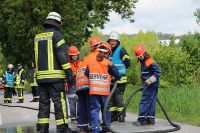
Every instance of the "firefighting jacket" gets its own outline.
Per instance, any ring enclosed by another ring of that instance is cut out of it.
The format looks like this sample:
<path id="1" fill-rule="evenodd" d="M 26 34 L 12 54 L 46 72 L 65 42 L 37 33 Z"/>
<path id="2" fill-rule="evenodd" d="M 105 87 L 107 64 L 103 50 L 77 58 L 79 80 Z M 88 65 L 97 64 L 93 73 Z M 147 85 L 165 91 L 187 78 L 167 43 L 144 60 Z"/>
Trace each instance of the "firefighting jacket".
<path id="1" fill-rule="evenodd" d="M 58 29 L 59 28 L 49 25 L 45 28 L 45 29 L 43 33 L 37 34 L 34 41 L 34 45 L 35 57 L 36 73 L 37 83 L 41 83 L 54 82 L 58 81 L 62 79 L 64 80 L 65 79 L 65 75 L 67 75 L 67 81 L 69 85 L 72 80 L 73 80 L 73 74 L 69 63 L 65 63 L 67 62 L 66 51 L 66 44 L 64 38 L 62 34 Z"/>

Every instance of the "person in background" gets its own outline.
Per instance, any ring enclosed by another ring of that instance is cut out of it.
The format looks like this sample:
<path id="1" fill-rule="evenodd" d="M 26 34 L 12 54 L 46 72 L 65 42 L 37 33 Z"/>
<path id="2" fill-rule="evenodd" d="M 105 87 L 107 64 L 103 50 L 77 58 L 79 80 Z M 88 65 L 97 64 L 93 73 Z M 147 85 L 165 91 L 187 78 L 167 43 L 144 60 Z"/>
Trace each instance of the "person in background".
<path id="1" fill-rule="evenodd" d="M 35 66 L 33 62 L 32 65 L 32 66 L 30 70 L 30 84 L 32 92 L 33 98 L 34 99 L 29 102 L 39 102 L 39 93 L 38 86 L 36 81 L 36 77 Z"/>
<path id="2" fill-rule="evenodd" d="M 116 67 L 107 59 L 110 54 L 112 53 L 110 44 L 106 42 L 101 42 L 103 43 L 99 45 L 98 48 L 99 53 L 97 54 L 95 58 L 93 57 L 89 58 L 90 62 L 88 62 L 87 67 L 85 71 L 85 75 L 89 78 L 89 91 L 90 103 L 90 107 L 91 119 L 92 129 L 94 133 L 99 133 L 100 131 L 100 123 L 99 114 L 101 109 L 103 108 L 107 98 L 110 93 L 110 91 L 111 75 L 113 75 L 114 76 L 116 80 L 120 80 L 121 76 Z M 111 120 L 110 115 L 109 109 L 108 108 L 106 112 L 107 118 L 107 123 L 110 125 Z M 103 120 L 102 132 L 106 132 L 107 133 L 109 132 L 107 128 L 105 127 L 105 123 Z"/>
<path id="3" fill-rule="evenodd" d="M 24 93 L 23 92 L 25 87 L 26 73 L 26 72 L 23 68 L 22 63 L 18 63 L 17 66 L 17 71 L 15 81 L 15 86 L 16 84 L 15 88 L 17 89 L 18 97 L 18 102 L 16 103 L 23 103 L 24 99 Z"/>
<path id="4" fill-rule="evenodd" d="M 141 100 L 139 106 L 139 115 L 137 121 L 132 123 L 138 126 L 150 125 L 154 125 L 155 123 L 155 119 L 156 103 L 156 99 L 158 91 L 158 89 L 160 85 L 160 75 L 161 71 L 160 68 L 155 61 L 151 58 L 150 54 L 146 51 L 146 48 L 142 45 L 137 45 L 134 50 L 135 55 L 138 57 L 138 61 L 140 62 L 141 66 L 141 77 L 143 88 Z"/>
<path id="5" fill-rule="evenodd" d="M 75 80 L 72 84 L 68 85 L 67 97 L 68 99 L 70 111 L 70 115 L 69 118 L 71 119 L 72 123 L 77 123 L 77 102 L 76 87 L 76 82 Z M 70 65 L 72 69 L 74 76 L 75 78 L 76 76 L 76 75 L 79 65 L 82 62 L 79 59 L 79 51 L 77 47 L 75 46 L 71 46 L 68 50 L 68 56 L 70 57 L 68 57 Z"/>
<path id="6" fill-rule="evenodd" d="M 15 73 L 13 68 L 14 68 L 12 64 L 8 64 L 8 69 L 4 72 L 3 77 L 2 83 L 3 83 L 5 87 L 4 90 L 5 90 L 4 93 L 4 103 L 12 103 L 12 95 L 16 95 L 16 93 L 14 87 L 14 79 L 16 75 L 16 73 Z"/>
<path id="7" fill-rule="evenodd" d="M 0 89 L 4 89 L 3 79 L 4 78 L 0 77 Z"/>
<path id="8" fill-rule="evenodd" d="M 112 47 L 112 54 L 110 58 L 110 59 L 113 63 L 118 69 L 119 72 L 122 76 L 121 80 L 117 82 L 117 88 L 112 97 L 110 101 L 110 103 L 111 109 L 110 107 L 112 121 L 116 121 L 123 122 L 125 121 L 126 112 L 122 113 L 117 119 L 116 115 L 122 111 L 124 106 L 124 101 L 123 96 L 127 82 L 127 75 L 126 71 L 130 66 L 130 58 L 126 50 L 122 47 L 120 43 L 119 34 L 116 32 L 112 31 L 110 34 L 108 42 L 109 42 Z M 112 86 L 111 87 L 112 89 Z"/>

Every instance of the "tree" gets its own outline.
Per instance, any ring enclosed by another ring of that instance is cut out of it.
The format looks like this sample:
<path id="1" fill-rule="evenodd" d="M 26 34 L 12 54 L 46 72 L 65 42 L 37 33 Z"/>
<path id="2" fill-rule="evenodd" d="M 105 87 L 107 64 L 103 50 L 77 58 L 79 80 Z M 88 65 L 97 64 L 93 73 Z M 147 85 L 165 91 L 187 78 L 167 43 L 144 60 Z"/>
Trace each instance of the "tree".
<path id="1" fill-rule="evenodd" d="M 3 55 L 12 62 L 20 62 L 30 64 L 31 53 L 33 48 L 33 39 L 35 35 L 43 29 L 42 25 L 47 15 L 50 11 L 55 11 L 61 14 L 64 18 L 64 22 L 61 30 L 64 34 L 68 45 L 72 43 L 78 43 L 80 46 L 90 36 L 94 27 L 98 27 L 103 28 L 105 22 L 109 21 L 109 12 L 114 11 L 121 15 L 122 19 L 128 19 L 133 20 L 132 17 L 134 13 L 133 11 L 136 0 L 111 0 L 113 1 L 107 0 L 78 0 L 80 1 L 74 0 L 0 0 L 1 4 L 0 5 L 0 43 L 2 50 Z"/>
<path id="2" fill-rule="evenodd" d="M 197 20 L 196 20 L 199 25 L 200 23 L 200 9 L 197 9 L 195 13 L 194 14 L 197 18 Z"/>
<path id="3" fill-rule="evenodd" d="M 180 43 L 181 48 L 182 46 L 182 50 L 187 52 L 188 54 L 189 59 L 190 57 L 190 63 L 193 67 L 191 68 L 195 68 L 192 71 L 195 76 L 196 74 L 196 76 L 200 83 L 200 75 L 199 77 L 200 73 L 200 57 L 199 59 L 200 55 L 200 33 L 194 33 L 196 34 L 191 34 L 185 35 L 181 38 Z"/>

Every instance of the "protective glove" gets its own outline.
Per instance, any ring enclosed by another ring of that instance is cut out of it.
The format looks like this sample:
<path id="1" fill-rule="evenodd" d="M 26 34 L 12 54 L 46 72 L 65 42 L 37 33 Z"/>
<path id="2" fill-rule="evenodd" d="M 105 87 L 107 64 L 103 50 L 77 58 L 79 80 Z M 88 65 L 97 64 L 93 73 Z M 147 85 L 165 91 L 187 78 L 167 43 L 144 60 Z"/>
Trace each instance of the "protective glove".
<path id="1" fill-rule="evenodd" d="M 71 69 L 72 68 L 70 68 L 66 70 L 66 80 L 68 84 L 68 86 L 73 85 L 75 81 L 75 76 L 74 78 L 73 73 Z"/>
<path id="2" fill-rule="evenodd" d="M 145 85 L 148 86 L 157 81 L 155 77 L 153 76 L 152 76 L 145 81 Z"/>
<path id="3" fill-rule="evenodd" d="M 14 88 L 12 88 L 12 94 L 13 96 L 17 96 L 17 94 Z"/>

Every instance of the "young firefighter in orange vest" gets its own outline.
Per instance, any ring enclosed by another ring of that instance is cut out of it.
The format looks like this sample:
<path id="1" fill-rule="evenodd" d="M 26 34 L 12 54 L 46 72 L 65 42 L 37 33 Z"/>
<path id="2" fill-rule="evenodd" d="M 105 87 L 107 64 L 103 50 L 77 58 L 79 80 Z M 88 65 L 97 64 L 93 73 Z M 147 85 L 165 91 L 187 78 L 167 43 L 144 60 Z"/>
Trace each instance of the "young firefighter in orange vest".
<path id="1" fill-rule="evenodd" d="M 80 63 L 77 73 L 76 78 L 76 86 L 77 90 L 76 94 L 78 95 L 78 116 L 79 114 L 78 122 L 78 126 L 80 129 L 80 133 L 86 133 L 90 131 L 89 124 L 90 126 L 90 111 L 89 92 L 88 94 L 89 88 L 89 81 L 88 77 L 84 75 L 84 72 L 87 66 L 87 65 L 91 58 L 95 58 L 98 53 L 98 49 L 97 48 L 101 42 L 101 41 L 98 37 L 94 37 L 90 39 L 90 43 L 91 53 L 87 56 L 85 57 L 84 61 Z"/>
<path id="2" fill-rule="evenodd" d="M 67 97 L 68 99 L 70 110 L 70 115 L 69 117 L 73 123 L 77 123 L 77 103 L 76 88 L 76 83 L 75 80 L 72 84 L 68 85 Z M 79 51 L 77 47 L 73 46 L 71 46 L 68 50 L 69 60 L 71 68 L 73 72 L 73 73 L 75 77 L 78 69 L 79 63 L 80 65 L 79 55 Z"/>
<path id="3" fill-rule="evenodd" d="M 85 75 L 89 77 L 90 89 L 89 87 L 90 103 L 90 107 L 91 119 L 92 129 L 94 133 L 99 133 L 100 131 L 100 127 L 99 129 L 100 123 L 99 114 L 101 109 L 102 109 L 110 92 L 111 75 L 113 75 L 114 76 L 116 80 L 120 80 L 121 76 L 116 67 L 107 59 L 110 54 L 112 53 L 110 44 L 106 42 L 101 42 L 103 43 L 99 45 L 98 48 L 99 53 L 97 54 L 95 58 L 91 58 L 85 71 Z M 107 121 L 110 126 L 111 118 L 109 110 L 110 109 L 107 109 Z M 110 132 L 105 128 L 104 124 L 105 125 L 103 121 L 102 131 L 105 132 Z"/>
<path id="4" fill-rule="evenodd" d="M 160 85 L 160 72 L 161 72 L 160 68 L 157 64 L 150 56 L 146 51 L 145 47 L 143 45 L 139 45 L 135 48 L 134 52 L 141 64 L 141 77 L 144 90 L 143 89 L 142 96 L 139 107 L 139 114 L 137 122 L 132 123 L 138 126 L 145 125 L 154 125 L 155 123 L 155 117 L 156 103 L 156 99 L 158 91 L 158 89 Z"/>

